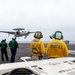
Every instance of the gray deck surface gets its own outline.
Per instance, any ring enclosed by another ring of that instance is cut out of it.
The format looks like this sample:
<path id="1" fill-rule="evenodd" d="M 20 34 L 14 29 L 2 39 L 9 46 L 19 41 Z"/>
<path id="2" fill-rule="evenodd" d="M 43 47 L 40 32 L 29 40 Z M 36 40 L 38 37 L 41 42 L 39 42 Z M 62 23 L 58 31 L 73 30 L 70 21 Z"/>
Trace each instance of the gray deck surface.
<path id="1" fill-rule="evenodd" d="M 15 62 L 20 62 L 21 60 L 20 60 L 20 57 L 31 56 L 31 52 L 30 52 L 30 44 L 29 43 L 19 43 L 19 48 L 17 49 L 17 54 L 16 54 Z M 68 49 L 70 49 L 70 50 L 75 50 L 75 44 L 68 45 Z M 8 51 L 8 55 L 10 60 L 10 55 L 11 55 L 10 49 L 8 45 L 7 51 Z M 10 61 L 8 62 L 6 60 L 3 62 L 1 61 L 1 54 L 0 54 L 0 64 L 2 64 L 2 63 L 10 63 Z M 69 57 L 75 57 L 75 54 L 69 54 Z M 44 58 L 47 59 L 47 55 L 45 54 Z M 45 44 L 45 48 L 47 46 L 47 44 Z M 1 52 L 0 52 L 1 53 Z"/>

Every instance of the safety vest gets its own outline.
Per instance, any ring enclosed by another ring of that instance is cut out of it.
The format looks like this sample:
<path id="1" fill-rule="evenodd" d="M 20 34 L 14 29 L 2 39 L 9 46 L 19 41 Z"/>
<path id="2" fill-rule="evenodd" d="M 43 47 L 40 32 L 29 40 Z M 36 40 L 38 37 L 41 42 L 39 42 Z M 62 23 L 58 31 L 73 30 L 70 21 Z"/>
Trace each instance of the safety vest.
<path id="1" fill-rule="evenodd" d="M 39 40 L 33 40 L 32 45 L 32 53 L 34 54 L 38 54 L 36 55 L 42 56 L 41 49 L 39 44 Z"/>
<path id="2" fill-rule="evenodd" d="M 11 48 L 15 48 L 15 41 L 11 40 L 13 41 L 9 41 L 11 42 L 9 43 Z"/>
<path id="3" fill-rule="evenodd" d="M 1 42 L 1 48 L 6 48 L 6 43 L 5 42 Z"/>
<path id="4" fill-rule="evenodd" d="M 18 48 L 18 44 L 15 40 L 11 40 L 9 43 L 10 48 L 14 49 Z"/>

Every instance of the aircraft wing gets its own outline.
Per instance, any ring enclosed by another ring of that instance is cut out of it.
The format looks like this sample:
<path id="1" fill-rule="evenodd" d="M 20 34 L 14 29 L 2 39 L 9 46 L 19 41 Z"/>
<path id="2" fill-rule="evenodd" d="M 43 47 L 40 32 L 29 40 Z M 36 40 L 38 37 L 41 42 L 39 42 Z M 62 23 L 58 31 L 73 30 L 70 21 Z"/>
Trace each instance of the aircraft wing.
<path id="1" fill-rule="evenodd" d="M 0 31 L 0 32 L 5 33 L 11 34 L 15 34 L 15 32 L 9 31 Z"/>
<path id="2" fill-rule="evenodd" d="M 34 33 L 36 32 L 32 32 L 28 31 L 25 36 L 25 39 L 29 34 Z"/>
<path id="3" fill-rule="evenodd" d="M 36 33 L 34 32 L 30 32 L 30 31 L 27 33 Z"/>

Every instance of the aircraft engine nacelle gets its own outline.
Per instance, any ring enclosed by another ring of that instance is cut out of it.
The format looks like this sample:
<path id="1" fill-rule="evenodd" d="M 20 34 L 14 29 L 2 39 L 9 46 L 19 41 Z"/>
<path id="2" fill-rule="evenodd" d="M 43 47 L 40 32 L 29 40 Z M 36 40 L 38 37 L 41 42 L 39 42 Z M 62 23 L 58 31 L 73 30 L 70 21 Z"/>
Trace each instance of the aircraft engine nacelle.
<path id="1" fill-rule="evenodd" d="M 14 36 L 16 37 L 20 37 L 20 32 L 15 32 Z"/>

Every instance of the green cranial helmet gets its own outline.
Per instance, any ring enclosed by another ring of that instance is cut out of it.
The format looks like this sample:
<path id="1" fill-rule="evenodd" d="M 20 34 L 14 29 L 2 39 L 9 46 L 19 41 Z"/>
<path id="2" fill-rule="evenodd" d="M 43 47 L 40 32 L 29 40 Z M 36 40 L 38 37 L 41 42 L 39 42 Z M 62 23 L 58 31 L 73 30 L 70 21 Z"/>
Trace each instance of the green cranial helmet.
<path id="1" fill-rule="evenodd" d="M 39 39 L 42 38 L 43 38 L 42 32 L 38 31 L 36 33 L 35 31 L 34 37 Z"/>
<path id="2" fill-rule="evenodd" d="M 53 36 L 53 38 L 61 40 L 62 38 L 63 40 L 63 35 L 61 31 L 56 31 Z"/>

